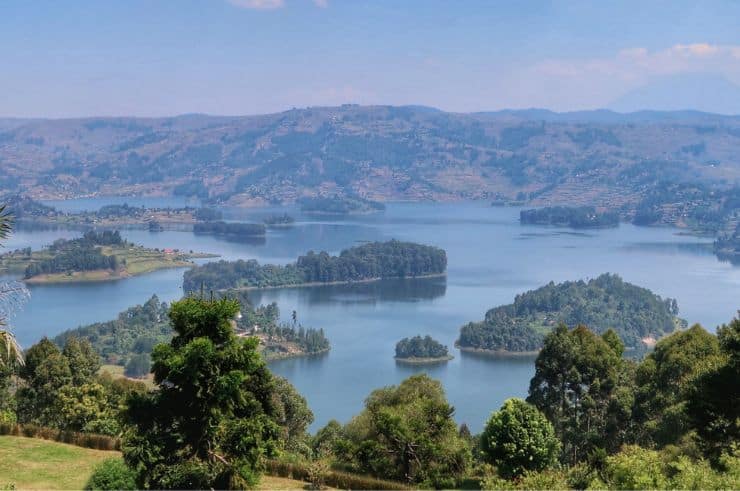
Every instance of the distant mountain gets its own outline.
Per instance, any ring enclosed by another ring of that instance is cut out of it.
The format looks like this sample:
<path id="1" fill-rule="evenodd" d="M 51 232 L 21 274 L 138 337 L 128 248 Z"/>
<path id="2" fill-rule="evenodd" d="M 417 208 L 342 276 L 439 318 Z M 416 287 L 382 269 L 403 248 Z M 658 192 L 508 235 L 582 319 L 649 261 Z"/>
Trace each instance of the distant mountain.
<path id="1" fill-rule="evenodd" d="M 663 111 L 673 111 L 691 109 L 712 113 L 731 115 L 740 115 L 740 87 L 721 76 L 708 74 L 682 74 L 659 78 L 648 84 L 628 92 L 610 104 L 609 108 L 622 112 L 628 112 L 646 108 Z"/>
<path id="2" fill-rule="evenodd" d="M 556 113 L 539 109 L 466 114 L 448 113 L 429 107 L 344 105 L 339 107 L 313 107 L 266 115 L 231 117 L 192 114 L 166 118 L 94 118 L 47 120 L 0 120 L 0 194 L 22 192 L 37 198 L 61 198 L 86 195 L 194 195 L 211 202 L 244 205 L 295 201 L 312 196 L 345 196 L 376 201 L 489 199 L 499 201 L 527 201 L 533 204 L 592 205 L 612 209 L 634 208 L 657 182 L 683 182 L 727 188 L 740 181 L 740 118 L 690 111 L 668 112 L 642 111 L 625 115 L 607 110 Z"/>

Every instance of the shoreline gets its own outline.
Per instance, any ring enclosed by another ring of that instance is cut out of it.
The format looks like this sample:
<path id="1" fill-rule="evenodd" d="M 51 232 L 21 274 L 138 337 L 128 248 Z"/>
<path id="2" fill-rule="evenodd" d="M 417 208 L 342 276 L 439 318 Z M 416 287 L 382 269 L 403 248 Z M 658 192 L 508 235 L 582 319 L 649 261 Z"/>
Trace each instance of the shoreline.
<path id="1" fill-rule="evenodd" d="M 470 353 L 494 357 L 533 357 L 539 354 L 540 350 L 528 351 L 524 351 L 494 350 L 482 348 L 464 347 L 459 346 L 458 342 L 455 342 L 455 347 L 461 351 L 461 352 Z"/>
<path id="2" fill-rule="evenodd" d="M 88 271 L 74 272 L 70 275 L 66 273 L 57 273 L 33 276 L 33 277 L 20 280 L 29 285 L 45 285 L 69 283 L 90 283 L 112 281 L 116 281 L 144 275 L 158 271 L 168 269 L 182 269 L 194 267 L 196 265 L 191 262 L 174 263 L 165 265 L 148 270 L 136 273 L 132 273 L 125 271 L 118 273 L 107 270 L 92 270 Z M 104 273 L 101 277 L 97 275 Z"/>
<path id="3" fill-rule="evenodd" d="M 265 290 L 271 289 L 294 288 L 299 288 L 323 286 L 342 285 L 377 282 L 384 280 L 411 279 L 420 279 L 444 277 L 448 276 L 446 271 L 442 273 L 435 273 L 424 275 L 400 277 L 389 277 L 371 278 L 359 280 L 336 281 L 330 282 L 311 282 L 296 284 L 291 284 L 271 286 L 251 286 L 232 288 L 224 288 L 215 291 L 226 291 L 231 290 L 242 291 Z"/>
<path id="4" fill-rule="evenodd" d="M 262 355 L 266 363 L 269 363 L 275 361 L 279 361 L 288 359 L 310 357 L 325 355 L 329 353 L 332 347 L 330 347 L 323 350 L 312 352 L 284 353 L 269 357 Z"/>

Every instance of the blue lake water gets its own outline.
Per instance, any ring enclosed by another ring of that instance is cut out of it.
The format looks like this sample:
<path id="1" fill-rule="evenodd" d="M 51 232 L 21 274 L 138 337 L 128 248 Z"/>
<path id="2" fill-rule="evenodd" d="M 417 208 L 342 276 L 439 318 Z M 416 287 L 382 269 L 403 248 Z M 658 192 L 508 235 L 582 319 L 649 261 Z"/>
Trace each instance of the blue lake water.
<path id="1" fill-rule="evenodd" d="M 740 304 L 740 268 L 719 261 L 711 252 L 711 241 L 678 234 L 676 229 L 623 226 L 618 228 L 582 232 L 538 226 L 520 226 L 517 208 L 493 208 L 484 203 L 440 204 L 389 204 L 385 213 L 337 219 L 310 217 L 289 208 L 224 210 L 226 219 L 256 221 L 271 213 L 287 211 L 298 219 L 295 227 L 269 230 L 265 240 L 240 242 L 176 231 L 156 232 L 129 229 L 122 233 L 130 241 L 153 247 L 169 247 L 221 254 L 224 259 L 253 258 L 263 262 L 287 263 L 309 250 L 336 252 L 364 241 L 396 238 L 444 247 L 449 257 L 447 278 L 386 281 L 359 285 L 265 290 L 251 293 L 254 303 L 278 302 L 285 320 L 294 309 L 303 325 L 324 328 L 332 344 L 332 351 L 323 357 L 286 360 L 270 363 L 273 371 L 288 378 L 307 399 L 316 417 L 313 430 L 333 418 L 345 422 L 360 410 L 364 399 L 374 388 L 397 383 L 413 373 L 426 372 L 443 382 L 459 422 L 465 422 L 475 431 L 480 430 L 489 413 L 499 407 L 507 397 L 525 396 L 533 370 L 532 358 L 492 358 L 461 353 L 452 347 L 460 326 L 468 321 L 481 319 L 488 308 L 511 302 L 516 294 L 550 282 L 590 278 L 605 272 L 619 273 L 625 280 L 649 288 L 660 295 L 677 298 L 683 318 L 712 328 L 733 318 Z M 88 284 L 31 286 L 32 298 L 12 320 L 19 341 L 26 347 L 39 339 L 86 323 L 111 319 L 131 305 L 143 303 L 154 293 L 167 302 L 181 297 L 182 270 L 168 270 L 114 282 Z M 393 359 L 395 343 L 403 337 L 427 333 L 449 346 L 456 358 L 446 364 L 426 367 L 397 365 Z M 6 248 L 40 247 L 59 237 L 79 235 L 69 231 L 20 231 L 6 244 Z M 98 199 L 63 202 L 66 210 L 95 209 L 104 204 L 135 201 Z M 183 202 L 140 199 L 136 205 L 181 206 Z"/>

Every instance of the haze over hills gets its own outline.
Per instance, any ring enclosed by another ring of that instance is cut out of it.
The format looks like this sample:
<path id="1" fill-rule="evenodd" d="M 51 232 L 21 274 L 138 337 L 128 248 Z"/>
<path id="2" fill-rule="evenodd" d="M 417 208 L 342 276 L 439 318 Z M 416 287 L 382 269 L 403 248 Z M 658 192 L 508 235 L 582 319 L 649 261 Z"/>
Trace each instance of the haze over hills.
<path id="1" fill-rule="evenodd" d="M 297 109 L 274 114 L 234 117 L 191 114 L 166 118 L 94 118 L 47 120 L 0 120 L 0 193 L 23 191 L 35 197 L 49 198 L 104 194 L 196 195 L 211 201 L 238 205 L 293 201 L 303 196 L 342 194 L 381 200 L 437 200 L 485 199 L 539 203 L 593 204 L 597 206 L 635 206 L 657 182 L 698 183 L 726 190 L 740 181 L 740 159 L 735 150 L 740 144 L 740 116 L 726 116 L 690 111 L 668 112 L 645 111 L 623 114 L 606 110 L 559 113 L 535 109 L 463 114 L 416 106 L 346 106 Z"/>

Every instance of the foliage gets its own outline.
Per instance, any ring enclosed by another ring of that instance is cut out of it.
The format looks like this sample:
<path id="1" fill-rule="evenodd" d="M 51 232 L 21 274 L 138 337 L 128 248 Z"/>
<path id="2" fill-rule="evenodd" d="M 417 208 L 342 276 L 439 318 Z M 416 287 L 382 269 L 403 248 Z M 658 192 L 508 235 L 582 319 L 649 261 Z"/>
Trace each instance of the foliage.
<path id="1" fill-rule="evenodd" d="M 492 350 L 521 351 L 534 351 L 542 346 L 543 334 L 560 323 L 571 325 L 585 324 L 600 334 L 613 328 L 624 343 L 631 347 L 641 346 L 643 338 L 658 337 L 673 330 L 684 322 L 677 318 L 678 308 L 675 299 L 664 299 L 648 290 L 623 281 L 619 276 L 607 273 L 587 282 L 579 281 L 556 284 L 552 282 L 545 286 L 516 296 L 514 303 L 489 310 L 482 322 L 469 323 L 460 329 L 459 347 Z"/>
<path id="2" fill-rule="evenodd" d="M 700 438 L 700 447 L 714 460 L 722 453 L 731 451 L 740 439 L 740 389 L 737 384 L 740 379 L 740 317 L 732 320 L 729 324 L 721 326 L 717 333 L 722 358 L 714 357 L 704 363 L 700 373 L 688 388 L 686 410 L 691 425 Z"/>
<path id="3" fill-rule="evenodd" d="M 556 464 L 561 446 L 555 436 L 554 428 L 542 413 L 533 406 L 520 399 L 508 399 L 498 412 L 493 413 L 488 421 L 481 437 L 482 450 L 488 462 L 495 465 L 501 477 L 510 478 L 522 476 L 526 471 L 541 471 Z"/>
<path id="4" fill-rule="evenodd" d="M 375 202 L 358 197 L 342 197 L 336 195 L 332 197 L 325 197 L 305 198 L 301 200 L 301 211 L 308 213 L 342 214 L 361 213 L 365 213 L 375 211 L 382 211 L 386 207 L 381 203 Z"/>
<path id="5" fill-rule="evenodd" d="M 89 490 L 136 490 L 135 473 L 119 458 L 112 458 L 104 461 L 96 466 L 85 488 Z"/>
<path id="6" fill-rule="evenodd" d="M 266 226 L 279 226 L 290 225 L 294 223 L 295 219 L 291 216 L 286 213 L 282 214 L 284 215 L 280 215 L 274 214 L 269 216 L 264 219 L 263 222 Z"/>
<path id="7" fill-rule="evenodd" d="M 285 378 L 278 376 L 274 376 L 275 388 L 273 395 L 273 404 L 275 408 L 275 420 L 281 428 L 280 442 L 283 448 L 295 453 L 310 454 L 309 439 L 307 431 L 308 427 L 314 420 L 314 416 L 307 403 L 306 399 L 296 391 L 295 387 Z"/>
<path id="8" fill-rule="evenodd" d="M 626 394 L 619 390 L 622 373 L 625 369 L 626 362 L 620 356 L 621 350 L 612 346 L 584 326 L 579 326 L 570 330 L 563 324 L 546 336 L 543 348 L 535 361 L 535 374 L 530 383 L 528 401 L 544 413 L 553 425 L 563 448 L 562 461 L 574 464 L 596 449 L 605 448 L 614 451 L 619 447 L 624 436 L 624 427 L 628 424 L 632 399 L 628 390 Z"/>
<path id="9" fill-rule="evenodd" d="M 151 368 L 150 355 L 147 353 L 141 353 L 132 355 L 126 365 L 123 373 L 128 377 L 137 378 L 143 377 L 150 373 Z"/>
<path id="10" fill-rule="evenodd" d="M 426 337 L 416 336 L 409 338 L 405 338 L 401 340 L 396 344 L 395 353 L 396 358 L 402 359 L 407 358 L 444 358 L 449 356 L 448 348 L 427 335 Z"/>
<path id="11" fill-rule="evenodd" d="M 81 271 L 88 271 L 102 269 L 116 270 L 120 265 L 116 255 L 104 255 L 98 246 L 119 246 L 125 243 L 118 232 L 105 231 L 98 233 L 94 231 L 88 231 L 81 238 L 69 240 L 59 239 L 48 248 L 53 253 L 52 257 L 28 264 L 25 273 L 25 278 L 31 278 L 38 275 L 64 272 Z"/>
<path id="12" fill-rule="evenodd" d="M 520 213 L 520 222 L 523 224 L 530 224 L 564 226 L 574 228 L 591 228 L 614 227 L 618 226 L 619 222 L 619 215 L 614 212 L 606 212 L 600 213 L 596 211 L 594 207 L 585 206 L 579 207 L 554 206 L 537 209 L 523 210 Z"/>
<path id="13" fill-rule="evenodd" d="M 261 460 L 276 453 L 279 434 L 273 396 L 275 388 L 273 379 L 257 351 L 257 339 L 240 339 L 235 336 L 232 322 L 240 307 L 236 301 L 226 299 L 211 301 L 190 297 L 172 304 L 169 315 L 176 335 L 168 345 L 158 345 L 152 354 L 154 378 L 159 390 L 143 395 L 133 395 L 124 414 L 129 428 L 124 437 L 124 458 L 137 475 L 137 486 L 151 488 L 241 488 L 253 486 L 258 479 Z"/>
<path id="14" fill-rule="evenodd" d="M 689 417 L 686 410 L 689 395 L 694 389 L 696 377 L 709 366 L 716 365 L 721 357 L 717 338 L 698 325 L 694 325 L 690 329 L 675 333 L 659 341 L 653 350 L 638 367 L 636 374 L 637 387 L 634 414 L 642 434 L 642 442 L 648 444 L 653 442 L 661 446 L 678 442 L 690 429 Z"/>
<path id="15" fill-rule="evenodd" d="M 446 270 L 447 260 L 445 251 L 435 247 L 412 243 L 393 240 L 386 242 L 374 242 L 350 248 L 342 251 L 339 256 L 330 256 L 327 252 L 316 253 L 311 251 L 306 255 L 298 258 L 297 262 L 283 266 L 271 265 L 261 265 L 255 260 L 222 261 L 208 263 L 185 272 L 183 288 L 187 291 L 196 291 L 201 288 L 219 290 L 231 288 L 252 287 L 267 287 L 291 285 L 315 282 L 326 283 L 340 281 L 356 281 L 383 278 L 412 277 L 442 273 Z"/>
<path id="16" fill-rule="evenodd" d="M 452 487 L 464 474 L 470 463 L 471 453 L 466 441 L 460 437 L 452 417 L 454 410 L 447 402 L 441 384 L 425 375 L 415 375 L 397 385 L 373 391 L 366 400 L 364 410 L 343 428 L 342 436 L 335 443 L 334 454 L 336 459 L 356 472 L 365 473 L 419 485 L 443 487 Z"/>

